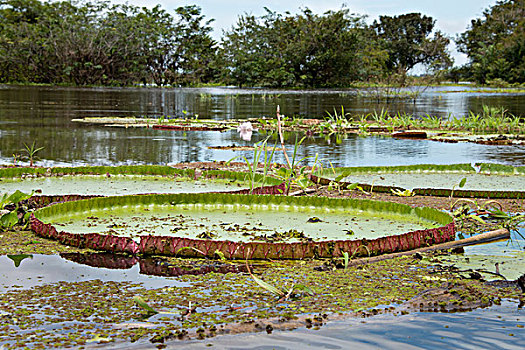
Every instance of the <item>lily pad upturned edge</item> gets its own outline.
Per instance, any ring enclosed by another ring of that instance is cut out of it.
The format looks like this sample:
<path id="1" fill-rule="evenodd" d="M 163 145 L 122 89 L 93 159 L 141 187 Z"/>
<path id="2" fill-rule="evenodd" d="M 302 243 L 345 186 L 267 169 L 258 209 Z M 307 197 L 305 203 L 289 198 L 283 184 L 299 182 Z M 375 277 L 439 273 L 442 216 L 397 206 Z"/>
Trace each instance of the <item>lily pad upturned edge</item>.
<path id="1" fill-rule="evenodd" d="M 0 179 L 5 178 L 21 178 L 24 176 L 35 176 L 39 177 L 48 176 L 83 175 L 142 175 L 177 176 L 186 177 L 190 179 L 195 179 L 196 174 L 194 169 L 179 169 L 168 166 L 156 165 L 131 165 L 127 166 L 96 166 L 35 168 L 31 167 L 10 167 L 0 168 Z M 284 186 L 281 180 L 267 176 L 258 173 L 254 174 L 222 170 L 207 170 L 202 172 L 200 178 L 207 179 L 220 179 L 249 182 L 252 176 L 255 184 L 253 189 L 246 188 L 238 190 L 224 191 L 226 193 L 251 194 L 269 194 L 278 195 L 284 193 Z M 46 206 L 52 204 L 101 197 L 100 195 L 92 195 L 68 194 L 66 195 L 33 195 L 30 200 L 38 207 Z"/>
<path id="2" fill-rule="evenodd" d="M 516 167 L 505 165 L 490 163 L 477 163 L 477 170 L 470 164 L 455 164 L 447 165 L 425 164 L 401 166 L 378 166 L 356 167 L 346 167 L 330 169 L 326 169 L 321 173 L 309 176 L 314 183 L 325 185 L 335 182 L 339 183 L 343 188 L 351 185 L 353 183 L 342 181 L 338 181 L 325 177 L 331 174 L 335 174 L 339 177 L 345 177 L 354 174 L 359 174 L 376 173 L 374 174 L 398 172 L 399 173 L 411 173 L 415 172 L 428 173 L 450 172 L 457 173 L 473 174 L 478 172 L 482 174 L 505 175 L 516 175 L 525 176 L 525 167 Z M 496 198 L 519 199 L 525 198 L 525 191 L 483 190 L 464 190 L 460 188 L 450 189 L 420 188 L 415 188 L 411 191 L 416 195 L 422 195 L 448 197 L 452 195 L 455 197 L 472 198 Z M 382 193 L 391 193 L 392 190 L 396 191 L 404 191 L 404 188 L 396 186 L 374 185 L 362 183 L 357 184 L 365 191 L 372 191 Z"/>
<path id="3" fill-rule="evenodd" d="M 429 208 L 413 208 L 403 204 L 366 200 L 315 197 L 297 197 L 258 195 L 244 195 L 221 193 L 191 194 L 134 195 L 128 196 L 103 197 L 58 204 L 39 209 L 32 214 L 30 221 L 31 229 L 40 236 L 57 240 L 62 243 L 72 246 L 111 252 L 124 252 L 134 254 L 198 257 L 213 257 L 221 254 L 229 259 L 292 259 L 341 257 L 344 253 L 357 254 L 365 246 L 370 255 L 398 252 L 450 241 L 455 239 L 455 226 L 451 216 L 438 210 Z M 281 243 L 259 242 L 240 242 L 160 236 L 140 236 L 138 243 L 130 238 L 96 233 L 78 234 L 57 230 L 55 226 L 44 223 L 45 217 L 60 212 L 87 210 L 94 208 L 110 208 L 114 206 L 149 204 L 166 204 L 207 203 L 237 203 L 282 204 L 329 207 L 340 207 L 379 212 L 393 212 L 401 214 L 409 214 L 438 223 L 439 227 L 408 232 L 400 235 L 387 236 L 371 240 L 337 240 L 314 242 Z"/>

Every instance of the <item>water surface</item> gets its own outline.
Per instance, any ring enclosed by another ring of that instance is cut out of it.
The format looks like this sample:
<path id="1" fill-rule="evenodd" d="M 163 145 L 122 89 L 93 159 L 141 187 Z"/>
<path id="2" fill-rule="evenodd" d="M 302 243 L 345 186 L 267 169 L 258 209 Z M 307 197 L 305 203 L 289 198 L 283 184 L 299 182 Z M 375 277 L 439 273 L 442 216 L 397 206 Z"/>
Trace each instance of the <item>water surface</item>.
<path id="1" fill-rule="evenodd" d="M 45 148 L 37 153 L 39 165 L 69 165 L 166 164 L 197 161 L 228 160 L 235 156 L 245 156 L 251 159 L 252 153 L 207 149 L 213 146 L 248 146 L 267 137 L 256 132 L 251 141 L 243 141 L 235 130 L 223 132 L 187 132 L 167 130 L 110 128 L 74 123 L 71 119 L 95 116 L 196 116 L 217 119 L 273 117 L 278 103 L 283 114 L 322 118 L 325 112 L 345 106 L 345 111 L 355 114 L 369 113 L 382 108 L 421 115 L 428 114 L 446 117 L 450 114 L 460 116 L 471 110 L 480 113 L 483 103 L 494 107 L 501 106 L 517 116 L 525 110 L 525 94 L 451 93 L 442 94 L 439 90 L 458 90 L 458 87 L 425 90 L 416 101 L 396 101 L 386 104 L 370 97 L 359 97 L 353 90 L 315 90 L 309 91 L 219 88 L 193 89 L 117 88 L 73 88 L 0 85 L 0 164 L 13 164 L 13 154 L 24 155 L 24 143 Z M 475 161 L 484 161 L 522 165 L 525 158 L 525 147 L 490 146 L 469 144 L 444 144 L 426 140 L 394 140 L 390 138 L 349 136 L 343 139 L 316 137 L 308 139 L 299 148 L 298 157 L 308 157 L 307 162 L 312 163 L 316 154 L 327 163 L 331 162 L 335 166 L 374 165 L 396 165 L 426 163 L 446 164 Z M 292 136 L 286 141 L 291 150 L 296 139 Z M 276 160 L 280 162 L 285 161 L 279 153 Z"/>
<path id="2" fill-rule="evenodd" d="M 186 344 L 170 343 L 167 349 L 211 349 L 248 350 L 295 349 L 299 350 L 312 349 L 375 349 L 404 349 L 408 350 L 427 349 L 522 349 L 525 342 L 525 333 L 522 328 L 525 324 L 525 309 L 518 309 L 515 303 L 504 302 L 499 306 L 467 312 L 453 313 L 413 313 L 401 316 L 383 315 L 365 319 L 351 319 L 330 323 L 317 330 L 301 328 L 290 332 L 274 332 L 270 334 L 254 334 L 223 336 L 212 339 Z"/>

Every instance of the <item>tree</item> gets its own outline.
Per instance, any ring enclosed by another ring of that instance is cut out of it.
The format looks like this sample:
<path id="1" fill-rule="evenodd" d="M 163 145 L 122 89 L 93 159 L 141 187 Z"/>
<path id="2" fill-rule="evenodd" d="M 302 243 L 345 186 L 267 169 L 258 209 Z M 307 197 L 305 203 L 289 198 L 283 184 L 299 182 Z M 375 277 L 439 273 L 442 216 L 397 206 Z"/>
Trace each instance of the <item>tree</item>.
<path id="1" fill-rule="evenodd" d="M 435 22 L 431 17 L 423 15 L 419 13 L 410 13 L 397 16 L 380 16 L 379 21 L 374 21 L 372 27 L 375 31 L 381 46 L 385 49 L 388 54 L 388 58 L 386 63 L 387 67 L 390 72 L 405 74 L 417 65 L 422 64 L 435 70 L 439 69 L 446 68 L 452 64 L 450 56 L 446 49 L 450 41 L 439 31 L 434 32 L 433 38 L 431 35 L 434 28 Z"/>
<path id="2" fill-rule="evenodd" d="M 40 20 L 51 15 L 50 6 L 39 1 L 35 0 L 8 0 L 6 1 L 0 1 L 0 81 L 5 82 L 17 81 L 22 82 L 31 82 L 44 83 L 49 82 L 43 69 L 51 63 L 50 59 L 46 54 L 47 52 L 45 44 L 46 38 L 49 33 L 49 28 Z"/>
<path id="3" fill-rule="evenodd" d="M 173 82 L 183 85 L 191 85 L 199 83 L 207 83 L 211 81 L 216 74 L 215 60 L 216 52 L 216 42 L 212 39 L 210 34 L 212 30 L 210 25 L 214 20 L 205 20 L 205 16 L 201 14 L 201 8 L 192 4 L 187 6 L 179 7 L 175 10 L 177 17 L 175 25 L 175 42 L 172 62 L 170 66 L 173 76 Z"/>
<path id="4" fill-rule="evenodd" d="M 314 87 L 335 86 L 346 86 L 353 81 L 362 79 L 369 73 L 365 68 L 365 59 L 376 56 L 367 56 L 366 28 L 361 17 L 352 16 L 346 8 L 317 15 L 307 8 L 297 15 L 281 14 L 266 9 L 266 14 L 260 17 L 249 15 L 241 16 L 231 30 L 224 33 L 221 56 L 223 57 L 225 67 L 224 74 L 226 81 L 240 85 L 252 85 L 279 87 L 292 86 Z"/>
<path id="5" fill-rule="evenodd" d="M 0 82 L 13 82 L 62 83 L 80 85 L 130 85 L 137 82 L 154 82 L 159 85 L 174 83 L 185 85 L 211 81 L 214 75 L 215 43 L 209 35 L 211 28 L 196 6 L 179 7 L 175 17 L 158 6 L 151 9 L 127 5 L 112 5 L 106 1 L 77 1 L 73 0 L 46 2 L 34 0 L 0 0 Z"/>
<path id="6" fill-rule="evenodd" d="M 498 79 L 513 83 L 525 83 L 525 0 L 507 0 L 499 1 L 492 7 L 483 11 L 483 18 L 478 18 L 471 21 L 470 28 L 459 36 L 456 40 L 459 51 L 467 54 L 474 79 L 480 83 L 486 83 L 492 80 Z"/>

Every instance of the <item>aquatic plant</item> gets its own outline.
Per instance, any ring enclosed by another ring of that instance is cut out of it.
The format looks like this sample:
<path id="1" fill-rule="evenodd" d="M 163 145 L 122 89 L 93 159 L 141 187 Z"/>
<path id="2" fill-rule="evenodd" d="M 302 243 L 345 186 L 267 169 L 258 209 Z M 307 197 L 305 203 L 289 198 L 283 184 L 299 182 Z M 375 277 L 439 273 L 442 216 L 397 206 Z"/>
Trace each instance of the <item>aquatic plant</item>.
<path id="1" fill-rule="evenodd" d="M 289 194 L 292 185 L 297 185 L 303 189 L 307 187 L 310 183 L 309 177 L 306 171 L 306 166 L 300 167 L 297 166 L 309 157 L 304 157 L 298 160 L 297 155 L 298 147 L 302 144 L 306 137 L 302 137 L 300 141 L 296 135 L 296 140 L 294 146 L 294 151 L 290 162 L 288 167 L 281 167 L 275 172 L 275 176 L 282 179 L 285 184 L 285 194 Z M 317 154 L 316 156 L 316 163 L 317 161 Z"/>
<path id="2" fill-rule="evenodd" d="M 332 131 L 336 132 L 345 127 L 348 125 L 348 118 L 350 115 L 350 113 L 344 111 L 344 106 L 341 106 L 341 110 L 340 114 L 334 107 L 333 112 L 333 113 L 327 112 L 326 111 L 327 117 L 324 118 L 328 121 L 330 128 L 331 126 Z"/>
<path id="3" fill-rule="evenodd" d="M 24 147 L 25 147 L 23 151 L 26 152 L 26 157 L 29 161 L 30 162 L 29 166 L 33 168 L 34 162 L 34 161 L 38 159 L 39 158 L 35 155 L 41 150 L 45 148 L 43 147 L 36 147 L 36 141 L 33 141 L 32 145 L 30 146 L 25 143 L 24 142 Z"/>
<path id="4" fill-rule="evenodd" d="M 21 155 L 17 153 L 13 153 L 12 155 L 13 159 L 13 166 L 15 166 L 16 167 L 22 156 Z"/>
<path id="5" fill-rule="evenodd" d="M 466 176 L 459 181 L 459 183 L 453 185 L 452 188 L 449 199 L 450 199 L 451 209 L 452 207 L 452 201 L 454 194 L 455 189 L 456 187 L 463 188 L 465 185 L 467 180 Z"/>
<path id="6" fill-rule="evenodd" d="M 403 191 L 397 189 L 393 189 L 392 187 L 391 191 L 394 195 L 402 197 L 410 197 L 415 196 L 415 193 L 412 191 L 408 189 L 406 189 Z"/>
<path id="7" fill-rule="evenodd" d="M 407 189 L 399 186 L 411 186 L 408 182 L 399 178 L 404 174 L 411 174 L 413 182 L 417 182 L 418 176 L 429 176 L 433 174 L 442 183 L 439 188 L 418 187 L 412 183 L 411 191 L 416 195 L 426 195 L 450 197 L 453 204 L 452 197 L 493 198 L 525 198 L 525 193 L 519 185 L 525 180 L 525 167 L 517 167 L 488 163 L 481 163 L 475 170 L 471 164 L 456 164 L 446 165 L 426 164 L 403 166 L 380 166 L 358 167 L 346 167 L 314 172 L 311 177 L 312 182 L 323 185 L 328 185 L 332 182 L 340 183 L 341 187 L 352 185 L 359 177 L 358 186 L 365 191 L 369 191 L 373 187 L 374 191 L 390 193 L 397 190 L 402 192 Z M 485 183 L 485 189 L 462 189 L 460 185 L 462 180 L 450 187 L 446 182 L 450 181 L 446 178 L 447 173 L 456 177 L 463 174 L 475 179 L 477 173 L 481 180 L 486 179 L 486 175 L 506 175 L 499 178 L 514 189 L 502 190 L 500 186 L 493 189 L 487 188 Z M 368 183 L 362 183 L 364 176 L 370 174 L 376 182 L 378 176 L 399 175 L 390 181 L 403 182 L 399 185 L 394 184 L 388 185 L 372 185 Z M 418 186 L 427 186 L 427 183 L 423 183 Z M 332 184 L 332 188 L 336 188 L 336 184 Z"/>
<path id="8" fill-rule="evenodd" d="M 313 291 L 307 286 L 300 284 L 294 284 L 288 289 L 283 288 L 279 288 L 272 285 L 255 276 L 251 271 L 249 267 L 248 261 L 246 261 L 246 267 L 249 274 L 254 281 L 261 287 L 275 295 L 279 297 L 279 301 L 283 301 L 288 299 L 294 296 L 294 292 L 298 290 L 302 291 L 310 295 L 314 295 Z"/>
<path id="9" fill-rule="evenodd" d="M 361 131 L 365 131 L 369 128 L 368 119 L 370 119 L 376 124 L 387 128 L 391 132 L 396 128 L 419 128 L 435 130 L 450 130 L 467 131 L 481 133 L 493 132 L 522 133 L 525 131 L 525 126 L 520 117 L 512 115 L 502 107 L 490 107 L 484 104 L 482 107 L 482 113 L 475 113 L 471 110 L 466 116 L 455 118 L 450 115 L 446 118 L 427 114 L 423 116 L 417 116 L 401 112 L 391 115 L 387 109 L 382 109 L 379 112 L 375 110 L 371 113 L 360 116 L 360 120 L 357 125 Z"/>
<path id="10" fill-rule="evenodd" d="M 11 194 L 6 193 L 1 197 L 0 202 L 0 209 L 2 209 L 2 214 L 0 217 L 0 229 L 5 230 L 10 229 L 19 222 L 18 212 L 19 210 L 19 202 L 26 200 L 32 196 L 32 194 L 27 194 L 18 190 Z M 23 218 L 27 219 L 28 215 Z"/>
<path id="11" fill-rule="evenodd" d="M 480 215 L 486 214 L 485 204 L 479 205 L 477 201 L 469 199 L 458 199 L 455 203 L 451 205 L 450 211 L 455 219 L 458 226 L 458 230 L 463 230 L 467 221 L 472 220 L 484 225 L 487 224 Z M 464 238 L 463 233 L 460 233 L 460 238 Z M 488 206 L 491 204 L 487 204 L 487 208 Z"/>
<path id="12" fill-rule="evenodd" d="M 11 255 L 13 254 L 7 254 L 6 256 L 13 261 L 15 267 L 19 267 L 22 261 L 29 258 L 32 259 L 34 255 L 30 254 L 17 254 Z"/>
<path id="13" fill-rule="evenodd" d="M 271 135 L 262 141 L 254 144 L 254 150 L 252 159 L 251 163 L 246 157 L 242 156 L 248 168 L 249 172 L 247 176 L 250 184 L 250 193 L 252 193 L 255 187 L 258 183 L 262 186 L 264 186 L 269 176 L 269 173 L 272 167 L 272 163 L 275 151 L 277 147 L 275 145 L 271 149 L 270 153 L 268 149 L 267 143 Z M 258 170 L 261 164 L 263 165 L 262 176 L 262 180 Z M 229 163 L 241 156 L 237 156 L 230 159 L 227 163 Z"/>
<path id="14" fill-rule="evenodd" d="M 519 232 L 518 228 L 523 226 L 525 223 L 525 214 L 513 214 L 505 212 L 500 209 L 491 209 L 487 214 L 490 219 L 496 220 L 501 222 L 501 227 L 508 229 L 510 231 L 514 231 L 521 235 Z M 522 236 L 523 240 L 525 237 Z"/>
<path id="15" fill-rule="evenodd" d="M 277 131 L 284 157 L 285 158 L 287 167 L 278 169 L 275 175 L 283 179 L 285 184 L 285 194 L 289 194 L 290 189 L 293 183 L 299 184 L 303 189 L 309 181 L 309 177 L 305 175 L 305 166 L 297 170 L 297 165 L 309 157 L 304 157 L 297 161 L 297 154 L 298 148 L 307 137 L 303 137 L 300 141 L 296 134 L 296 137 L 292 159 L 289 158 L 284 142 L 284 135 L 282 129 L 282 120 L 284 116 L 281 116 L 280 111 L 280 107 L 278 104 L 276 108 L 277 126 Z"/>
<path id="16" fill-rule="evenodd" d="M 246 241 L 236 241 L 209 239 L 199 239 L 186 237 L 141 235 L 133 239 L 128 237 L 105 233 L 78 234 L 65 231 L 62 226 L 59 232 L 50 221 L 59 216 L 107 208 L 119 209 L 153 205 L 168 206 L 176 205 L 193 207 L 216 206 L 227 208 L 239 205 L 245 207 L 249 205 L 260 206 L 266 210 L 277 210 L 272 208 L 289 207 L 307 208 L 316 207 L 332 207 L 344 210 L 360 210 L 384 217 L 391 214 L 395 218 L 407 218 L 401 220 L 415 220 L 419 222 L 426 222 L 434 228 L 407 232 L 399 235 L 388 236 L 367 240 L 366 245 L 373 254 L 378 254 L 393 251 L 410 249 L 421 246 L 451 240 L 454 236 L 454 225 L 450 216 L 442 212 L 426 208 L 413 208 L 400 204 L 367 200 L 335 199 L 309 197 L 236 195 L 221 193 L 209 193 L 205 194 L 171 194 L 103 197 L 86 200 L 56 204 L 36 211 L 31 219 L 31 228 L 40 235 L 57 240 L 65 244 L 114 252 L 124 252 L 150 254 L 215 257 L 218 250 L 229 259 L 297 259 L 311 257 L 334 257 L 341 256 L 343 252 L 352 253 L 365 243 L 361 240 L 333 240 L 286 242 L 275 242 L 262 240 Z M 192 249 L 180 250 L 185 247 L 192 247 L 201 252 L 196 254 Z"/>
<path id="17" fill-rule="evenodd" d="M 142 297 L 138 296 L 134 296 L 133 299 L 133 300 L 137 305 L 145 310 L 151 315 L 158 314 L 159 312 L 159 311 L 153 308 L 148 304 L 146 303 Z"/>
<path id="18" fill-rule="evenodd" d="M 252 136 L 253 131 L 253 127 L 251 122 L 244 122 L 237 126 L 237 132 L 241 133 L 240 134 L 241 139 L 245 141 L 250 141 Z"/>

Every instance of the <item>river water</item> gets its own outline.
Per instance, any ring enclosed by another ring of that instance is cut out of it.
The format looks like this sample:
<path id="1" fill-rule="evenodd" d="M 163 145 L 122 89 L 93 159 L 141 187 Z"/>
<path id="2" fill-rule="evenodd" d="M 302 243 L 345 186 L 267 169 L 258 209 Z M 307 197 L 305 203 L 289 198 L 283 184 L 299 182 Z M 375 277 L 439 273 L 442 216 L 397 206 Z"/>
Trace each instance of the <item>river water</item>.
<path id="1" fill-rule="evenodd" d="M 186 132 L 167 130 L 113 128 L 77 124 L 71 119 L 94 116 L 116 117 L 127 116 L 198 116 L 202 118 L 223 119 L 274 116 L 276 107 L 280 105 L 282 114 L 321 118 L 327 113 L 343 106 L 347 112 L 358 115 L 386 109 L 392 112 L 401 111 L 417 115 L 462 116 L 471 110 L 477 113 L 482 110 L 482 106 L 503 107 L 515 115 L 524 115 L 525 94 L 472 93 L 460 92 L 468 88 L 454 87 L 432 88 L 424 91 L 415 101 L 407 100 L 378 101 L 373 97 L 363 97 L 356 90 L 319 90 L 309 91 L 215 88 L 188 89 L 124 88 L 77 88 L 0 85 L 0 164 L 13 164 L 13 154 L 24 154 L 24 144 L 45 147 L 36 154 L 41 159 L 38 164 L 43 166 L 60 165 L 167 164 L 196 161 L 228 160 L 236 156 L 251 158 L 252 152 L 208 149 L 215 146 L 246 146 L 262 140 L 267 136 L 256 132 L 250 141 L 243 141 L 234 129 L 225 132 L 209 131 Z M 402 140 L 374 136 L 365 138 L 350 135 L 342 140 L 317 136 L 305 140 L 298 150 L 298 156 L 311 164 L 318 153 L 320 159 L 335 166 L 382 165 L 396 165 L 426 163 L 450 163 L 485 161 L 519 165 L 524 165 L 525 147 L 486 146 L 471 144 L 443 144 L 432 141 Z M 287 141 L 292 149 L 296 139 L 292 134 Z M 279 153 L 274 160 L 284 162 Z"/>
<path id="2" fill-rule="evenodd" d="M 462 116 L 471 111 L 479 113 L 483 105 L 503 107 L 513 114 L 524 116 L 525 94 L 468 93 L 459 87 L 426 89 L 415 101 L 378 101 L 373 97 L 365 97 L 353 90 L 275 91 L 256 89 L 215 88 L 195 89 L 118 88 L 73 88 L 0 85 L 0 165 L 13 164 L 13 154 L 23 154 L 24 144 L 42 147 L 37 165 L 49 166 L 57 165 L 170 164 L 195 161 L 228 160 L 235 156 L 245 156 L 250 160 L 252 153 L 208 149 L 213 146 L 251 145 L 267 136 L 256 132 L 250 141 L 242 141 L 236 131 L 216 132 L 209 131 L 183 132 L 166 130 L 110 128 L 73 123 L 71 119 L 94 116 L 196 116 L 217 119 L 272 117 L 278 104 L 283 114 L 321 118 L 328 111 L 344 106 L 346 112 L 360 114 L 387 109 L 392 112 L 400 111 L 417 115 Z M 205 348 L 209 343 L 215 348 L 240 349 L 344 349 L 352 347 L 367 349 L 387 348 L 428 349 L 439 347 L 469 349 L 520 349 L 525 343 L 525 332 L 516 325 L 523 325 L 525 314 L 513 303 L 505 303 L 500 307 L 455 314 L 436 314 L 418 313 L 397 317 L 389 315 L 375 317 L 363 323 L 355 320 L 336 322 L 317 331 L 301 329 L 295 331 L 220 337 L 209 341 L 172 345 L 176 347 Z M 315 137 L 306 140 L 298 149 L 298 157 L 306 157 L 305 163 L 312 164 L 317 153 L 326 166 L 395 165 L 429 163 L 442 164 L 478 162 L 482 161 L 525 166 L 525 146 L 489 146 L 463 143 L 447 144 L 424 140 L 399 140 L 376 136 L 363 138 L 350 135 L 343 139 Z M 2 271 L 4 277 L 19 276 L 22 269 Z M 296 138 L 291 134 L 286 143 L 292 148 Z M 84 276 L 87 272 L 85 267 L 78 267 Z M 128 278 L 118 274 L 107 278 Z M 284 162 L 279 153 L 275 161 Z M 27 268 L 33 265 L 23 262 Z"/>

